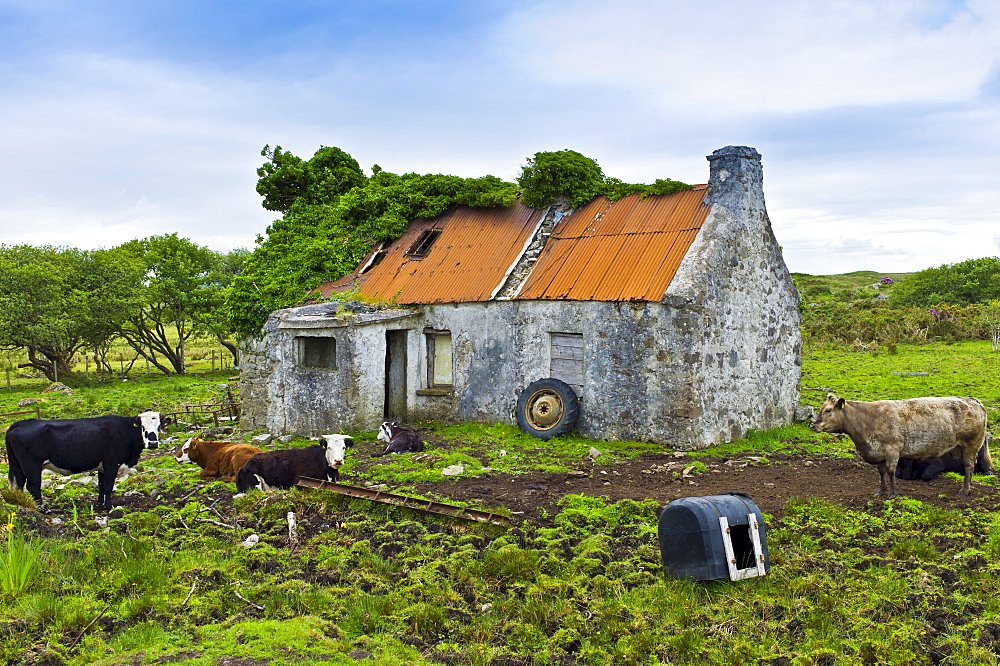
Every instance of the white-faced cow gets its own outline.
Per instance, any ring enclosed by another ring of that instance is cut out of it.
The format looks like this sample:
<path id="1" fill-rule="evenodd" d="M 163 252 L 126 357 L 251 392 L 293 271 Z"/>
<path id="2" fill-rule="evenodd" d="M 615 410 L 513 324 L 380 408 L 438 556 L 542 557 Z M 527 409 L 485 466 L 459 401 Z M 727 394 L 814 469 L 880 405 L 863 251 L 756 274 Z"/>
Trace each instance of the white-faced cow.
<path id="1" fill-rule="evenodd" d="M 268 451 L 254 455 L 242 467 L 236 475 L 236 485 L 238 492 L 245 492 L 252 488 L 267 489 L 272 487 L 286 489 L 295 485 L 301 477 L 320 479 L 336 482 L 339 478 L 339 467 L 344 464 L 346 448 L 354 445 L 353 437 L 341 434 L 323 435 L 320 445 L 291 449 Z"/>
<path id="2" fill-rule="evenodd" d="M 827 397 L 811 427 L 816 432 L 844 433 L 850 436 L 862 460 L 878 467 L 881 481 L 879 495 L 898 496 L 894 472 L 901 458 L 921 460 L 933 459 L 953 450 L 961 451 L 965 476 L 960 496 L 970 493 L 972 475 L 980 449 L 986 445 L 987 412 L 978 399 L 965 397 L 932 397 L 868 402 L 848 401 L 831 393 Z"/>
<path id="3" fill-rule="evenodd" d="M 265 450 L 247 444 L 225 441 L 204 440 L 199 437 L 193 437 L 177 447 L 174 456 L 178 463 L 192 463 L 202 467 L 199 478 L 220 478 L 225 481 L 232 481 L 242 466 L 253 456 Z"/>
<path id="4" fill-rule="evenodd" d="M 28 419 L 13 423 L 6 432 L 6 447 L 9 465 L 9 480 L 12 488 L 23 489 L 27 484 L 27 490 L 41 506 L 41 472 L 46 469 L 65 475 L 97 470 L 99 490 L 97 506 L 110 511 L 113 487 L 121 467 L 135 467 L 144 447 L 158 448 L 159 432 L 169 424 L 170 419 L 161 417 L 159 412 L 148 411 L 134 417 L 108 415 L 97 417 L 73 419 Z"/>
<path id="5" fill-rule="evenodd" d="M 387 444 L 384 450 L 378 454 L 371 454 L 375 458 L 390 454 L 397 454 L 415 452 L 423 452 L 424 444 L 417 432 L 401 427 L 395 422 L 382 422 L 377 438 Z"/>

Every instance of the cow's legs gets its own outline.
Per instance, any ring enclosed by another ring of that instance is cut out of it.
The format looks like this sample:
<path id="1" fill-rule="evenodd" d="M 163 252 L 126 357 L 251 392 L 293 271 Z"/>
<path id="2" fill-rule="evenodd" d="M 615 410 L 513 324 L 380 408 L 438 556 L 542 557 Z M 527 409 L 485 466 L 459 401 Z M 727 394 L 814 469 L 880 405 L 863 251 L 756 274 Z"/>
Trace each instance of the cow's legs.
<path id="1" fill-rule="evenodd" d="M 17 461 L 8 453 L 9 470 L 8 475 L 10 487 L 13 490 L 23 490 L 25 486 L 26 477 Z"/>
<path id="2" fill-rule="evenodd" d="M 890 499 L 897 496 L 897 491 L 894 472 L 899 458 L 889 460 L 888 455 L 886 460 L 877 464 L 877 466 L 880 476 L 880 489 L 876 496 L 884 496 Z"/>
<path id="3" fill-rule="evenodd" d="M 111 496 L 116 478 L 117 474 L 117 466 L 105 464 L 98 472 L 98 481 L 99 491 L 97 503 L 97 508 L 104 508 L 106 512 L 112 509 L 111 501 Z"/>
<path id="4" fill-rule="evenodd" d="M 44 507 L 41 494 L 41 467 L 25 469 L 21 469 L 21 475 L 24 479 L 24 484 L 28 493 L 32 496 L 40 508 Z"/>
<path id="5" fill-rule="evenodd" d="M 962 489 L 958 494 L 960 496 L 965 496 L 970 494 L 971 490 L 971 482 L 979 451 L 973 451 L 968 448 L 963 451 L 964 469 L 964 481 Z"/>

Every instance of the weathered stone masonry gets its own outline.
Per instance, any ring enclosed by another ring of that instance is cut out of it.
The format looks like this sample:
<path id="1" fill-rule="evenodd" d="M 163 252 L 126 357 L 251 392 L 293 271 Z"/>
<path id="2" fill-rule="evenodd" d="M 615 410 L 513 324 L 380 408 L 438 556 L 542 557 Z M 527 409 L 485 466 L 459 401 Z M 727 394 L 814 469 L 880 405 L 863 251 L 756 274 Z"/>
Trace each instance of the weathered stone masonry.
<path id="1" fill-rule="evenodd" d="M 415 306 L 371 312 L 340 312 L 334 303 L 275 311 L 265 326 L 263 339 L 245 343 L 241 376 L 244 428 L 310 435 L 376 427 L 384 418 L 387 331 L 406 331 L 406 418 L 410 420 L 515 422 L 514 411 L 519 392 L 532 381 L 549 376 L 552 333 L 579 334 L 583 342 L 583 385 L 579 431 L 594 439 L 632 439 L 659 442 L 673 449 L 696 449 L 742 436 L 749 429 L 764 429 L 791 422 L 797 402 L 800 370 L 799 299 L 771 229 L 764 204 L 760 155 L 750 147 L 727 147 L 710 155 L 709 215 L 661 302 L 534 301 L 512 300 Z M 451 331 L 453 386 L 449 391 L 428 391 L 425 328 Z M 336 369 L 303 368 L 297 363 L 296 338 L 329 337 L 336 340 Z"/>

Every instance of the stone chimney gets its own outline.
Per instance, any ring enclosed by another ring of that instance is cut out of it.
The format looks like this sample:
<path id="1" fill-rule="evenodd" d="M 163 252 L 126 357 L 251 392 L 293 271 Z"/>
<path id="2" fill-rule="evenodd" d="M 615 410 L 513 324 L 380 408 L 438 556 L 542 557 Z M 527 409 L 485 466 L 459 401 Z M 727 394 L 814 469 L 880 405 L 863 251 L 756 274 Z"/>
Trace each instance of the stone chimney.
<path id="1" fill-rule="evenodd" d="M 710 163 L 710 175 L 705 203 L 710 204 L 721 203 L 732 197 L 738 197 L 751 193 L 763 197 L 761 155 L 754 148 L 746 146 L 728 146 L 714 151 L 707 159 Z"/>

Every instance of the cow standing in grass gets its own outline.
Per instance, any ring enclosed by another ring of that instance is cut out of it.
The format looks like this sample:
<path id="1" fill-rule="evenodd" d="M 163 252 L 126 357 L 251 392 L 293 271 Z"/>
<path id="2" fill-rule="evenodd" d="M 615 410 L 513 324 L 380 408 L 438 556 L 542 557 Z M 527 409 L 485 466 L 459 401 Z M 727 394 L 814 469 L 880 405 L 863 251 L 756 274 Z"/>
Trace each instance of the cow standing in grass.
<path id="1" fill-rule="evenodd" d="M 846 400 L 829 393 L 811 427 L 815 432 L 844 433 L 850 436 L 862 460 L 878 467 L 881 483 L 879 496 L 897 497 L 897 491 L 894 473 L 900 458 L 923 460 L 935 458 L 953 450 L 960 451 L 964 466 L 964 483 L 959 495 L 967 495 L 971 489 L 971 480 L 980 449 L 986 445 L 987 415 L 982 403 L 973 397 L 933 397 L 867 402 Z M 986 458 L 992 466 L 987 449 Z"/>
<path id="2" fill-rule="evenodd" d="M 30 419 L 14 422 L 6 432 L 6 447 L 9 465 L 9 480 L 12 488 L 27 489 L 38 504 L 42 506 L 41 487 L 41 472 L 46 469 L 65 475 L 97 470 L 99 491 L 97 503 L 98 508 L 111 509 L 111 494 L 121 467 L 135 467 L 144 447 L 156 449 L 159 441 L 159 432 L 170 423 L 170 418 L 162 418 L 159 412 L 148 411 L 134 417 L 112 415 L 74 419 Z"/>

